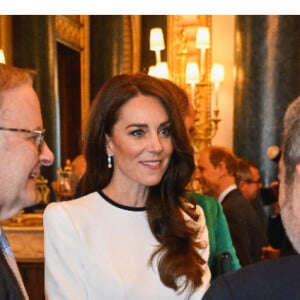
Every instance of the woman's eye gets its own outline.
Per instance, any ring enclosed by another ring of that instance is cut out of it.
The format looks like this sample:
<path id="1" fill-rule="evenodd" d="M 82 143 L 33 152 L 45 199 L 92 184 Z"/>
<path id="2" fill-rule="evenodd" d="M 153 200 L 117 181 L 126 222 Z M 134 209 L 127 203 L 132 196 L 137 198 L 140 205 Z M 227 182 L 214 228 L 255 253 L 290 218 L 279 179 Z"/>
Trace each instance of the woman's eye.
<path id="1" fill-rule="evenodd" d="M 160 132 L 162 132 L 160 133 L 166 136 L 170 136 L 171 134 L 170 127 L 166 127 L 162 128 Z"/>
<path id="2" fill-rule="evenodd" d="M 145 133 L 144 132 L 143 130 L 135 130 L 131 132 L 131 135 L 136 136 L 141 136 Z"/>

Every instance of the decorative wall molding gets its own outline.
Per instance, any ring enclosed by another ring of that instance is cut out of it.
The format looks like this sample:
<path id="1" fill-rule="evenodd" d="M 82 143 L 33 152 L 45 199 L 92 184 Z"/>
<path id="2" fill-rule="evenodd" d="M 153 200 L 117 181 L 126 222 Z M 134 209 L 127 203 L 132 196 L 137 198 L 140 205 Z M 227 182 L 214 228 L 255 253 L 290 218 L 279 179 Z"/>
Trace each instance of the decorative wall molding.
<path id="1" fill-rule="evenodd" d="M 75 50 L 80 51 L 82 48 L 82 46 L 80 34 L 80 30 L 83 25 L 81 22 L 80 16 L 56 16 L 55 21 L 56 39 L 62 43 L 74 49 Z"/>
<path id="2" fill-rule="evenodd" d="M 3 222 L 2 223 L 3 229 L 5 230 L 7 237 L 15 255 L 17 262 L 44 262 L 44 243 L 43 222 L 42 220 L 43 216 L 41 213 L 27 214 L 21 214 L 23 213 L 17 215 L 17 216 Z"/>

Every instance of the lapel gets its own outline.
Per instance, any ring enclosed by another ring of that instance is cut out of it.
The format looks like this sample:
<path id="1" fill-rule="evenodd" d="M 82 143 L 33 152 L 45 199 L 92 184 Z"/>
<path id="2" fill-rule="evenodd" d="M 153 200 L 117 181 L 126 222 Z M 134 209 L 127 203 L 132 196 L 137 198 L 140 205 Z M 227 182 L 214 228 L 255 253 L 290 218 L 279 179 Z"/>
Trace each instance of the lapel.
<path id="1" fill-rule="evenodd" d="M 0 299 L 3 300 L 24 300 L 24 297 L 17 281 L 2 252 L 1 250 L 0 252 Z"/>
<path id="2" fill-rule="evenodd" d="M 232 197 L 232 195 L 236 193 L 237 189 L 234 189 L 232 190 L 228 193 L 227 193 L 222 202 L 222 204 L 225 204 L 226 201 Z"/>

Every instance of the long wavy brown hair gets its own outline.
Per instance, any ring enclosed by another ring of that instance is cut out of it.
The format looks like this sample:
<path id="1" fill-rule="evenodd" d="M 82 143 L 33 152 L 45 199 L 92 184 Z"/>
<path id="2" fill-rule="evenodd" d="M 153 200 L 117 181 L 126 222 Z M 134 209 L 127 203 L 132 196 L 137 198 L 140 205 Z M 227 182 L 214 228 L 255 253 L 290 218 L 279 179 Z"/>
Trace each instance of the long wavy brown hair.
<path id="1" fill-rule="evenodd" d="M 158 185 L 150 187 L 149 193 L 145 208 L 148 218 L 149 225 L 153 234 L 159 243 L 159 247 L 155 249 L 148 262 L 153 265 L 154 257 L 158 259 L 158 269 L 161 281 L 167 286 L 178 292 L 188 289 L 191 294 L 202 284 L 203 266 L 205 262 L 199 253 L 199 249 L 204 247 L 195 240 L 200 228 L 191 228 L 183 216 L 183 211 L 196 221 L 200 216 L 196 213 L 195 205 L 186 206 L 187 193 L 186 187 L 190 180 L 194 170 L 193 150 L 190 144 L 179 109 L 174 103 L 172 96 L 161 80 L 155 78 L 142 73 L 138 74 L 124 74 L 115 76 L 106 81 L 94 99 L 87 125 L 84 141 L 84 153 L 87 163 L 87 169 L 82 181 L 82 195 L 103 189 L 109 182 L 112 176 L 113 170 L 108 168 L 107 163 L 105 134 L 111 135 L 113 127 L 119 117 L 120 108 L 131 99 L 138 95 L 152 96 L 157 98 L 165 109 L 170 121 L 171 138 L 174 150 L 168 167 L 161 181 Z M 183 286 L 179 286 L 178 278 L 185 278 Z M 193 199 L 188 200 L 193 203 Z"/>

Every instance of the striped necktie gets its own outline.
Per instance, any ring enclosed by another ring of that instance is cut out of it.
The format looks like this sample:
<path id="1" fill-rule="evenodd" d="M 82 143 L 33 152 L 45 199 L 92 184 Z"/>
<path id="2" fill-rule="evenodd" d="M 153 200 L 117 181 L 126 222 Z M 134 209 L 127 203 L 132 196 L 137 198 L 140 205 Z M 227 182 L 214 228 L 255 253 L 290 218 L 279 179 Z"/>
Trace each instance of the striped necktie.
<path id="1" fill-rule="evenodd" d="M 25 288 L 21 275 L 19 270 L 13 253 L 8 240 L 4 231 L 1 227 L 0 229 L 0 247 L 4 255 L 6 260 L 13 272 L 18 282 L 23 294 L 25 298 L 25 299 L 29 299 L 28 295 Z"/>

